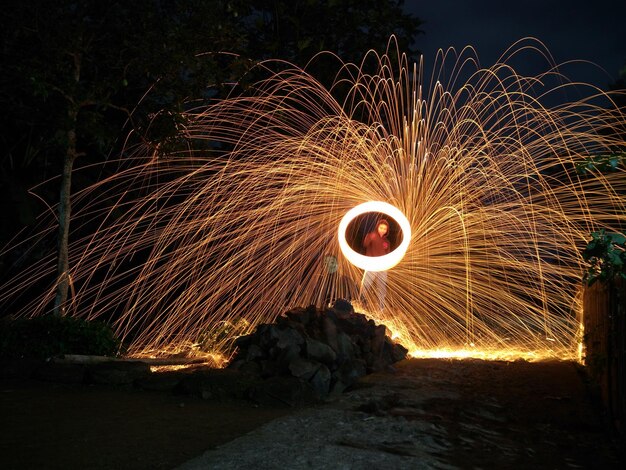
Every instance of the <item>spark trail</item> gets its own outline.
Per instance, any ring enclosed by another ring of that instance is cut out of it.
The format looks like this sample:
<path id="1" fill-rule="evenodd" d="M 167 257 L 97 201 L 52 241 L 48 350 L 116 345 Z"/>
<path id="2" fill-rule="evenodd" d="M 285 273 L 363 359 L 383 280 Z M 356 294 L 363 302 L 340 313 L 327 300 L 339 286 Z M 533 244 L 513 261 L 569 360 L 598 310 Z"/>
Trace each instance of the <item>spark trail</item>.
<path id="1" fill-rule="evenodd" d="M 612 104 L 611 96 L 587 86 L 570 84 L 551 67 L 541 76 L 527 77 L 516 73 L 505 61 L 485 69 L 477 67 L 470 50 L 437 56 L 431 76 L 395 51 L 379 57 L 372 53 L 364 63 L 377 63 L 377 71 L 346 63 L 329 90 L 302 69 L 268 61 L 258 66 L 267 75 L 247 93 L 188 112 L 182 134 L 189 147 L 164 155 L 147 148 L 138 148 L 118 173 L 75 196 L 77 234 L 95 226 L 87 235 L 75 236 L 70 249 L 73 287 L 70 312 L 80 317 L 110 319 L 117 333 L 131 343 L 130 354 L 151 354 L 196 349 L 203 338 L 213 337 L 218 351 L 231 334 L 249 331 L 262 322 L 269 322 L 292 306 L 320 305 L 332 298 L 351 296 L 364 273 L 341 256 L 336 227 L 349 209 L 368 201 L 384 201 L 400 209 L 410 223 L 412 236 L 404 259 L 388 273 L 387 310 L 378 316 L 357 303 L 357 308 L 386 323 L 412 351 L 468 349 L 478 356 L 489 351 L 522 355 L 535 352 L 564 357 L 575 356 L 580 338 L 582 250 L 591 232 L 603 227 L 617 232 L 626 223 L 626 176 L 623 168 L 608 174 L 579 175 L 574 166 L 588 157 L 624 148 L 624 117 Z M 52 255 L 3 287 L 0 296 L 5 301 L 35 281 L 55 274 Z M 548 108 L 544 98 L 570 88 L 587 92 L 585 98 Z M 19 313 L 31 315 L 45 313 L 55 292 L 52 287 Z M 324 257 L 337 257 L 337 272 L 325 268 Z M 544 83 L 556 78 L 562 84 L 547 88 Z"/>

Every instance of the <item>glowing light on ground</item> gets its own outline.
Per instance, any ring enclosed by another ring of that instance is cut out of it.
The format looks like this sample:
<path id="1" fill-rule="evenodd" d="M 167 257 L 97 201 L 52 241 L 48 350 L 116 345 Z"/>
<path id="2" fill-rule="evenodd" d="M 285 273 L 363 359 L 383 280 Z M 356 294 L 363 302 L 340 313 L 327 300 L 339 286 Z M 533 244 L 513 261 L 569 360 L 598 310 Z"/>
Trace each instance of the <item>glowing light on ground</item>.
<path id="1" fill-rule="evenodd" d="M 385 271 L 392 268 L 399 263 L 406 252 L 410 243 L 411 235 L 411 228 L 409 222 L 401 211 L 389 204 L 381 201 L 368 201 L 357 206 L 348 211 L 342 219 L 339 225 L 338 232 L 338 240 L 340 248 L 343 254 L 349 262 L 358 267 L 367 271 Z M 369 257 L 357 252 L 351 248 L 346 239 L 346 231 L 350 223 L 357 217 L 368 212 L 378 212 L 383 213 L 391 217 L 400 224 L 403 239 L 399 246 L 385 256 L 373 257 Z"/>
<path id="2" fill-rule="evenodd" d="M 151 372 L 167 372 L 191 369 L 199 367 L 224 368 L 228 363 L 228 358 L 219 354 L 211 354 L 206 356 L 205 361 L 196 361 L 184 364 L 169 364 L 151 365 L 150 368 Z M 163 350 L 158 353 L 163 354 Z"/>
<path id="3" fill-rule="evenodd" d="M 533 350 L 509 348 L 494 350 L 475 348 L 469 349 L 443 349 L 421 350 L 413 350 L 409 351 L 409 356 L 413 358 L 426 358 L 449 359 L 472 359 L 491 360 L 506 361 L 525 360 L 531 362 L 537 361 L 554 360 L 554 359 L 575 361 L 580 362 L 580 358 L 569 350 L 554 350 L 550 349 L 542 350 Z"/>
<path id="4" fill-rule="evenodd" d="M 73 288 L 69 313 L 80 317 L 108 319 L 134 354 L 179 350 L 175 345 L 188 344 L 202 350 L 219 351 L 234 338 L 296 306 L 325 305 L 329 299 L 352 295 L 363 273 L 342 255 L 337 230 L 343 216 L 364 201 L 384 201 L 401 211 L 408 222 L 406 254 L 388 273 L 387 310 L 379 319 L 398 332 L 411 351 L 464 351 L 476 358 L 484 351 L 509 351 L 520 356 L 551 350 L 561 357 L 576 355 L 580 341 L 582 250 L 591 232 L 599 228 L 615 231 L 626 223 L 626 174 L 623 168 L 606 174 L 577 174 L 574 167 L 589 156 L 624 149 L 624 117 L 607 94 L 580 84 L 571 84 L 548 64 L 546 73 L 536 77 L 521 76 L 506 62 L 511 56 L 529 54 L 533 60 L 542 56 L 542 46 L 532 41 L 513 49 L 500 63 L 480 70 L 471 50 L 437 56 L 430 76 L 392 49 L 390 56 L 369 56 L 362 67 L 346 63 L 331 91 L 299 68 L 268 62 L 258 67 L 266 76 L 240 96 L 189 112 L 180 135 L 186 140 L 176 151 L 162 153 L 151 147 L 129 149 L 116 174 L 75 195 L 70 263 Z M 55 256 L 51 254 L 1 287 L 0 300 L 8 309 L 21 294 L 30 293 L 15 315 L 39 315 L 50 310 L 54 296 Z M 545 106 L 546 97 L 570 93 L 578 99 L 556 106 Z M 41 240 L 56 230 L 53 219 L 42 220 Z M 332 271 L 324 261 L 336 258 Z"/>

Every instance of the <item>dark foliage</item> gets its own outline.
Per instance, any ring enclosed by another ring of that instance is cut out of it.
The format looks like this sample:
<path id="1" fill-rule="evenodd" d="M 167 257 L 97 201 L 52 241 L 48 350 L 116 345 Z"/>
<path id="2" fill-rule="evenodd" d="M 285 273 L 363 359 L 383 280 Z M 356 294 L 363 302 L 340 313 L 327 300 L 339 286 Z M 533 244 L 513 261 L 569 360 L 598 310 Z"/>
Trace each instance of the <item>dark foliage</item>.
<path id="1" fill-rule="evenodd" d="M 618 278 L 626 279 L 626 238 L 623 234 L 615 233 L 607 233 L 603 228 L 600 231 L 591 233 L 592 239 L 588 244 L 582 253 L 584 260 L 589 263 L 589 267 L 585 277 L 586 282 L 590 286 L 597 280 L 604 282 L 611 282 Z"/>
<path id="2" fill-rule="evenodd" d="M 101 322 L 95 321 L 88 321 L 78 318 L 47 315 L 30 319 L 23 318 L 11 320 L 4 318 L 0 324 L 0 358 L 11 359 L 42 359 L 67 354 L 74 354 L 115 356 L 119 351 L 120 343 L 113 333 L 110 327 Z"/>

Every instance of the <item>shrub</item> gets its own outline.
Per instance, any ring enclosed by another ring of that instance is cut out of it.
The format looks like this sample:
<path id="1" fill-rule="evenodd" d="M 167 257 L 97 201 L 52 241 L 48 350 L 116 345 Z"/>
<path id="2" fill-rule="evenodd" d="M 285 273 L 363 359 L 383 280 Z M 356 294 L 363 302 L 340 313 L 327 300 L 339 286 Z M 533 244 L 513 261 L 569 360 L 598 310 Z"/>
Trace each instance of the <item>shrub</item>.
<path id="1" fill-rule="evenodd" d="M 85 320 L 78 318 L 47 315 L 30 319 L 3 319 L 0 325 L 0 358 L 20 358 L 43 359 L 54 356 L 66 354 L 78 354 L 114 356 L 119 352 L 120 342 L 115 336 L 111 328 L 102 322 Z"/>
<path id="2" fill-rule="evenodd" d="M 585 280 L 589 286 L 598 280 L 605 282 L 610 282 L 618 278 L 626 279 L 626 236 L 619 233 L 611 233 L 601 229 L 600 231 L 592 233 L 592 239 L 588 244 L 582 253 L 584 260 L 588 262 L 588 269 L 585 275 Z"/>

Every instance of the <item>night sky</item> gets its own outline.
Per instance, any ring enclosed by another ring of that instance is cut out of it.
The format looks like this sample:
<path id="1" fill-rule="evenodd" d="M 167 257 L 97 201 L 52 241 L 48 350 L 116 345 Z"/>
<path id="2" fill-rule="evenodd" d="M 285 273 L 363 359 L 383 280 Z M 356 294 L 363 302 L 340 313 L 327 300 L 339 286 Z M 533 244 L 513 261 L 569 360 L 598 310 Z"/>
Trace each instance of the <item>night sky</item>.
<path id="1" fill-rule="evenodd" d="M 550 0 L 520 0 L 516 1 L 496 0 L 474 1 L 444 0 L 429 1 L 415 0 L 405 0 L 405 9 L 424 21 L 422 28 L 426 34 L 419 37 L 416 45 L 424 54 L 427 68 L 431 65 L 438 49 L 454 46 L 458 51 L 468 44 L 476 48 L 482 67 L 492 66 L 505 50 L 516 41 L 525 37 L 535 37 L 546 45 L 557 63 L 573 60 L 591 61 L 603 68 L 605 72 L 593 66 L 579 64 L 559 69 L 572 80 L 591 83 L 604 90 L 618 77 L 619 71 L 626 62 L 626 1 L 614 0 L 572 0 L 567 2 Z M 525 55 L 523 61 L 513 64 L 518 72 L 527 75 L 533 75 L 545 69 L 545 61 Z"/>

